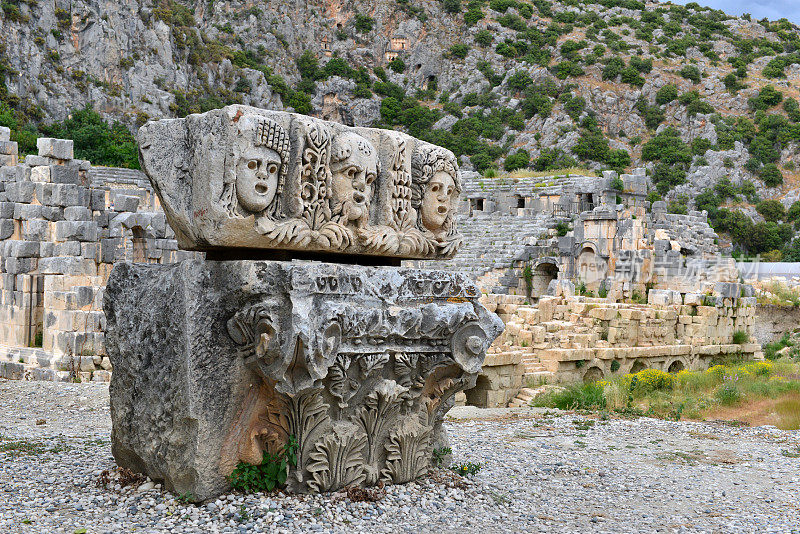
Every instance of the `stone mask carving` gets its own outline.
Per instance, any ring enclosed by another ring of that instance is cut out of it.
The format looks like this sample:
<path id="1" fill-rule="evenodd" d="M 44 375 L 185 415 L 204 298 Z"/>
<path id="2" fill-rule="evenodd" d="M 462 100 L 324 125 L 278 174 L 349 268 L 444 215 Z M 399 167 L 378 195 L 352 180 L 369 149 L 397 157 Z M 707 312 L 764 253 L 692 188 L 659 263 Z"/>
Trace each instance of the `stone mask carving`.
<path id="1" fill-rule="evenodd" d="M 372 256 L 394 264 L 401 259 L 445 259 L 453 257 L 461 241 L 454 220 L 455 202 L 461 188 L 456 157 L 449 151 L 398 132 L 371 128 L 353 128 L 302 115 L 234 105 L 181 119 L 150 121 L 139 132 L 141 164 L 154 186 L 181 247 L 188 250 L 260 249 Z"/>
<path id="2" fill-rule="evenodd" d="M 275 122 L 265 118 L 250 115 L 242 117 L 238 122 L 238 135 L 234 140 L 226 159 L 225 180 L 221 201 L 231 216 L 244 216 L 265 212 L 271 218 L 276 218 L 278 214 L 280 195 L 286 175 L 289 150 L 288 136 L 283 128 Z"/>
<path id="3" fill-rule="evenodd" d="M 461 191 L 457 162 L 453 154 L 446 150 L 426 143 L 418 145 L 412 156 L 412 205 L 418 214 L 417 226 L 420 230 L 433 237 L 439 249 L 448 250 L 460 244 L 460 238 L 455 230 L 453 205 Z"/>
<path id="4" fill-rule="evenodd" d="M 334 138 L 333 142 L 330 168 L 332 175 L 332 189 L 334 205 L 334 213 L 339 215 L 341 224 L 346 224 L 352 222 L 359 226 L 364 226 L 368 222 L 370 206 L 373 194 L 373 186 L 379 171 L 378 153 L 369 141 L 357 134 L 348 132 Z"/>

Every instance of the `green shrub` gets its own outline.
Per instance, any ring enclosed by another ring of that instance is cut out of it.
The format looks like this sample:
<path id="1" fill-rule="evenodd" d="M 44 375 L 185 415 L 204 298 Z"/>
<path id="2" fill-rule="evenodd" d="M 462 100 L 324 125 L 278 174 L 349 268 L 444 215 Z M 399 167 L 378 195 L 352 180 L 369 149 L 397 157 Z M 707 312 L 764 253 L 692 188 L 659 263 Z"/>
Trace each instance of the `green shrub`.
<path id="1" fill-rule="evenodd" d="M 406 64 L 400 57 L 396 57 L 390 61 L 386 66 L 397 73 L 403 73 L 406 69 Z"/>
<path id="2" fill-rule="evenodd" d="M 790 207 L 787 213 L 786 220 L 791 221 L 797 221 L 800 216 L 800 201 L 795 201 Z"/>
<path id="3" fill-rule="evenodd" d="M 631 66 L 629 66 L 621 71 L 621 82 L 640 87 L 644 86 L 645 80 L 642 76 L 638 70 Z"/>
<path id="4" fill-rule="evenodd" d="M 605 62 L 605 66 L 602 71 L 602 76 L 603 80 L 614 80 L 622 71 L 625 67 L 625 63 L 623 59 L 619 57 L 613 56 L 615 57 L 608 58 Z"/>
<path id="5" fill-rule="evenodd" d="M 763 346 L 765 358 L 769 360 L 776 360 L 779 356 L 777 352 L 786 347 L 792 347 L 793 343 L 791 342 L 790 337 L 787 332 L 780 340 L 773 342 L 768 343 Z"/>
<path id="6" fill-rule="evenodd" d="M 709 114 L 715 111 L 713 107 L 708 103 L 702 100 L 698 99 L 689 103 L 686 107 L 687 115 L 690 117 L 694 116 L 698 114 Z"/>
<path id="7" fill-rule="evenodd" d="M 298 444 L 294 436 L 290 435 L 288 441 L 284 446 L 281 452 L 273 456 L 266 451 L 263 452 L 262 464 L 254 465 L 240 462 L 228 477 L 228 481 L 233 489 L 247 493 L 262 492 L 268 492 L 284 485 L 288 476 L 288 466 L 297 466 L 297 450 Z"/>
<path id="8" fill-rule="evenodd" d="M 558 78 L 563 80 L 569 77 L 574 77 L 583 75 L 584 73 L 583 69 L 576 63 L 572 61 L 567 60 L 559 63 L 552 68 L 553 74 Z"/>
<path id="9" fill-rule="evenodd" d="M 757 95 L 749 99 L 748 103 L 751 108 L 755 110 L 766 110 L 780 103 L 783 99 L 783 94 L 772 86 L 768 85 L 763 87 Z"/>
<path id="10" fill-rule="evenodd" d="M 469 27 L 473 26 L 485 16 L 482 12 L 479 7 L 474 8 L 470 7 L 470 9 L 466 12 L 464 16 L 464 20 L 465 24 Z"/>
<path id="11" fill-rule="evenodd" d="M 669 165 L 684 164 L 690 164 L 692 157 L 690 147 L 681 140 L 679 132 L 674 127 L 668 127 L 644 144 L 642 148 L 642 158 L 646 161 L 659 161 Z"/>
<path id="12" fill-rule="evenodd" d="M 460 13 L 462 8 L 461 4 L 461 0 L 443 0 L 442 4 L 445 11 L 449 13 L 454 14 Z"/>
<path id="13" fill-rule="evenodd" d="M 650 106 L 644 98 L 640 98 L 636 104 L 636 108 L 642 117 L 648 129 L 654 130 L 664 121 L 666 116 L 665 113 L 660 106 Z"/>
<path id="14" fill-rule="evenodd" d="M 41 132 L 47 136 L 65 139 L 74 139 L 75 158 L 90 160 L 93 164 L 139 169 L 137 145 L 135 139 L 128 129 L 119 122 L 108 123 L 95 111 L 89 106 L 82 109 L 72 111 L 69 118 L 63 121 L 40 127 Z"/>
<path id="15" fill-rule="evenodd" d="M 733 333 L 732 338 L 732 343 L 741 345 L 746 343 L 750 340 L 746 331 L 738 330 Z"/>
<path id="16" fill-rule="evenodd" d="M 701 79 L 701 73 L 698 67 L 694 65 L 686 65 L 681 69 L 680 74 L 682 77 L 687 79 L 691 81 L 695 84 L 700 83 Z"/>
<path id="17" fill-rule="evenodd" d="M 688 207 L 686 203 L 681 201 L 670 201 L 667 207 L 667 211 L 670 213 L 685 215 L 688 214 Z"/>
<path id="18" fill-rule="evenodd" d="M 624 189 L 624 185 L 623 181 L 620 177 L 616 176 L 610 180 L 610 188 L 614 190 L 621 191 L 625 190 Z"/>
<path id="19" fill-rule="evenodd" d="M 523 70 L 519 70 L 516 72 L 506 80 L 506 85 L 510 88 L 516 90 L 521 91 L 533 84 L 533 80 L 529 73 Z"/>
<path id="20" fill-rule="evenodd" d="M 532 402 L 535 406 L 539 406 L 557 408 L 563 410 L 572 410 L 581 409 L 585 410 L 600 409 L 605 409 L 607 402 L 604 393 L 604 387 L 597 383 L 588 383 L 586 384 L 574 384 L 567 386 L 564 390 L 538 396 Z"/>
<path id="21" fill-rule="evenodd" d="M 510 172 L 519 169 L 524 168 L 528 166 L 530 160 L 530 156 L 528 152 L 523 149 L 519 149 L 516 153 L 507 157 L 504 162 L 504 168 Z"/>
<path id="22" fill-rule="evenodd" d="M 488 46 L 492 44 L 494 39 L 493 33 L 488 30 L 481 30 L 476 33 L 474 38 L 477 43 L 482 46 Z"/>
<path id="23" fill-rule="evenodd" d="M 735 94 L 740 90 L 745 89 L 747 86 L 741 82 L 738 76 L 734 73 L 730 73 L 723 78 L 723 82 L 726 88 L 730 93 Z"/>
<path id="24" fill-rule="evenodd" d="M 772 163 L 768 163 L 761 168 L 759 172 L 759 176 L 766 185 L 770 187 L 777 187 L 783 183 L 783 177 L 782 173 L 776 164 Z"/>
<path id="25" fill-rule="evenodd" d="M 453 44 L 449 49 L 447 55 L 452 58 L 464 59 L 467 55 L 469 51 L 470 47 L 465 44 Z"/>
<path id="26" fill-rule="evenodd" d="M 775 222 L 786 218 L 786 212 L 783 205 L 780 201 L 771 199 L 772 200 L 763 200 L 756 205 L 756 211 L 763 216 L 765 220 Z"/>
<path id="27" fill-rule="evenodd" d="M 357 13 L 355 16 L 355 27 L 356 31 L 363 33 L 367 33 L 372 31 L 375 22 L 373 18 L 363 14 Z"/>
<path id="28" fill-rule="evenodd" d="M 657 91 L 656 96 L 656 103 L 659 105 L 664 105 L 670 103 L 678 98 L 678 87 L 674 84 L 667 84 L 662 87 Z"/>

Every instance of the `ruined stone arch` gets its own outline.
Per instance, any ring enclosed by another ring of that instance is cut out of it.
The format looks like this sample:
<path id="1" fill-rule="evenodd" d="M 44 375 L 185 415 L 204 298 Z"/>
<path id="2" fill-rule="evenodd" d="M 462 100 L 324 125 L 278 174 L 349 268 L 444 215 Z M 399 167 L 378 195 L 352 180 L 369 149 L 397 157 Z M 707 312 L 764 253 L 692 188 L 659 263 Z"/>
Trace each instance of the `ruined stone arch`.
<path id="1" fill-rule="evenodd" d="M 604 377 L 604 373 L 602 369 L 598 365 L 590 364 L 591 365 L 586 371 L 583 376 L 583 382 L 592 382 L 600 380 Z"/>
<path id="2" fill-rule="evenodd" d="M 681 358 L 677 358 L 665 365 L 665 370 L 670 373 L 677 373 L 687 368 L 688 367 L 685 361 Z"/>
<path id="3" fill-rule="evenodd" d="M 545 294 L 551 281 L 556 280 L 560 271 L 558 261 L 554 258 L 548 257 L 539 259 L 532 268 L 531 287 L 531 297 L 538 297 Z"/>
<path id="4" fill-rule="evenodd" d="M 595 244 L 591 242 L 584 242 L 579 245 L 576 263 L 577 278 L 588 286 L 597 285 L 608 276 L 608 265 L 605 259 L 599 255 Z"/>
<path id="5" fill-rule="evenodd" d="M 630 371 L 631 374 L 634 374 L 646 369 L 647 369 L 647 367 L 645 363 L 640 360 L 636 360 L 632 365 Z"/>

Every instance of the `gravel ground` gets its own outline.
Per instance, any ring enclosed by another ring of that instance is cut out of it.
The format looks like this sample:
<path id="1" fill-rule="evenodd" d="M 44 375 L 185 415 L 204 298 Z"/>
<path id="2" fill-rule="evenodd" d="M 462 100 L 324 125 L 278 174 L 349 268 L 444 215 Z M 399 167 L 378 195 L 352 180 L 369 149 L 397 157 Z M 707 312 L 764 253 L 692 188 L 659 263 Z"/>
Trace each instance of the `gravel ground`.
<path id="1" fill-rule="evenodd" d="M 343 493 L 313 496 L 257 495 L 228 495 L 200 506 L 184 505 L 152 483 L 122 489 L 113 481 L 107 490 L 95 485 L 102 470 L 114 468 L 109 439 L 108 389 L 106 385 L 0 381 L 0 532 L 97 533 L 160 532 L 371 532 L 482 532 L 694 532 L 723 533 L 746 532 L 800 532 L 800 458 L 792 457 L 800 445 L 800 434 L 767 427 L 737 428 L 720 423 L 668 422 L 650 419 L 597 421 L 581 415 L 530 410 L 498 410 L 454 409 L 447 423 L 456 461 L 482 463 L 482 471 L 466 482 L 446 470 L 415 484 L 387 487 L 387 495 L 379 502 L 352 502 Z"/>

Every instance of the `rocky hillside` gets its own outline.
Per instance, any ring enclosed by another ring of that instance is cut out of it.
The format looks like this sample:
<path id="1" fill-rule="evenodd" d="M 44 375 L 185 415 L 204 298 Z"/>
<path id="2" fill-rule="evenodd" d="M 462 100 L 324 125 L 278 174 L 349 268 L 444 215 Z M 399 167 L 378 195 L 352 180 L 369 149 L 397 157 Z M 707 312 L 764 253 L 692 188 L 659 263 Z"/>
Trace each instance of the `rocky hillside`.
<path id="1" fill-rule="evenodd" d="M 149 118 L 182 116 L 232 103 L 287 109 L 352 124 L 400 128 L 450 148 L 478 172 L 527 168 L 542 171 L 576 166 L 623 169 L 645 164 L 658 191 L 678 212 L 694 204 L 709 211 L 722 230 L 735 223 L 719 206 L 735 204 L 759 223 L 763 218 L 753 207 L 760 198 L 781 198 L 786 209 L 797 199 L 800 174 L 794 163 L 800 143 L 800 30 L 785 19 L 776 22 L 733 17 L 692 3 L 686 6 L 634 0 L 407 0 L 282 2 L 278 1 L 74 0 L 3 0 L 0 45 L 0 124 L 11 125 L 23 151 L 33 149 L 35 136 L 47 123 L 64 120 L 72 110 L 89 105 L 106 118 L 119 120 L 133 130 Z"/>

